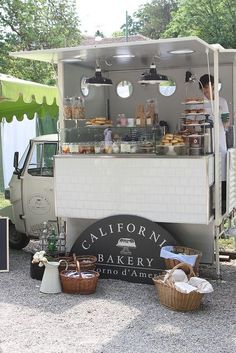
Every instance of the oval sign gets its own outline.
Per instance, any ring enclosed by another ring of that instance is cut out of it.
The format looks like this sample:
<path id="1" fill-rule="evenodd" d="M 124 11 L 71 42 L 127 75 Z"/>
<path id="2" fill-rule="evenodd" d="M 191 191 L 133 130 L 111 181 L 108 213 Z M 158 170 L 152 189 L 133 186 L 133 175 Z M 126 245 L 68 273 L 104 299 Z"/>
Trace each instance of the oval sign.
<path id="1" fill-rule="evenodd" d="M 169 232 L 158 224 L 146 218 L 130 215 L 117 215 L 102 219 L 91 225 L 85 230 L 81 234 L 77 239 L 70 252 L 79 255 L 93 255 L 97 256 L 97 264 L 96 269 L 100 274 L 100 278 L 111 278 L 134 282 L 147 283 L 152 284 L 152 277 L 159 274 L 161 270 L 165 269 L 164 261 L 160 256 L 160 251 L 163 245 L 176 245 L 177 243 Z"/>

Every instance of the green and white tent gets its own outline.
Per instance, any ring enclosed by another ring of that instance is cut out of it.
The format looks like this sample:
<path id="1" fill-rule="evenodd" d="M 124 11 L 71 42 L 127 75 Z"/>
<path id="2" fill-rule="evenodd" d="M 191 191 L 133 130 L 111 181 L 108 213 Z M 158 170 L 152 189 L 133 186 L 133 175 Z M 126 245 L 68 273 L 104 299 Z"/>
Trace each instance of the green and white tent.
<path id="1" fill-rule="evenodd" d="M 15 149 L 16 151 L 23 152 L 28 143 L 29 138 L 35 137 L 37 135 L 52 133 L 56 133 L 56 124 L 59 112 L 58 101 L 58 87 L 45 85 L 29 81 L 23 80 L 7 75 L 0 73 L 0 192 L 2 191 L 12 172 L 12 162 Z"/>
<path id="2" fill-rule="evenodd" d="M 57 87 L 45 85 L 29 81 L 23 80 L 4 74 L 0 74 L 0 122 L 4 117 L 7 122 L 12 122 L 14 115 L 18 121 L 24 120 L 23 119 L 26 114 L 29 119 L 33 119 L 36 112 L 40 119 L 49 115 L 52 118 L 57 118 L 58 114 L 58 91 Z"/>

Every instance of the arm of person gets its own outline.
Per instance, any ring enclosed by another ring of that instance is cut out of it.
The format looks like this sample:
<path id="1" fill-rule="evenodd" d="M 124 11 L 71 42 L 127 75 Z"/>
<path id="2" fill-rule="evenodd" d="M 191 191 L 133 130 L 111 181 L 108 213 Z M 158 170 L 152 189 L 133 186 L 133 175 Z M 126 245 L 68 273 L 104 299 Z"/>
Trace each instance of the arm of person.
<path id="1" fill-rule="evenodd" d="M 227 102 L 223 97 L 219 97 L 219 106 L 221 117 L 223 124 L 225 130 L 227 130 L 231 124 L 231 120 L 229 114 L 229 110 Z"/>

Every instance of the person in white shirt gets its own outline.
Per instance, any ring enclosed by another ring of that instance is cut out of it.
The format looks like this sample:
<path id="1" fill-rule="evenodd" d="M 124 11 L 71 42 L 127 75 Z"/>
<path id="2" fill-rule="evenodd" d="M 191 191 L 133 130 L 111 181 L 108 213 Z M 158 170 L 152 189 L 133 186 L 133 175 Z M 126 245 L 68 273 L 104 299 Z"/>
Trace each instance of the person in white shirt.
<path id="1" fill-rule="evenodd" d="M 229 123 L 229 111 L 227 101 L 223 97 L 219 97 L 219 114 L 220 118 L 219 125 L 220 130 L 219 133 L 220 135 L 219 140 L 219 144 L 221 156 L 221 169 L 222 191 L 222 200 L 223 210 L 225 209 L 224 205 L 226 197 L 226 156 L 227 152 L 226 135 L 226 129 Z M 210 116 L 214 123 L 214 119 L 212 110 L 212 106 L 214 98 L 214 77 L 208 74 L 204 74 L 206 75 L 201 76 L 199 82 L 199 87 L 203 93 L 206 101 L 204 104 L 204 109 L 206 113 L 210 115 Z M 212 95 L 210 94 L 212 89 Z"/>

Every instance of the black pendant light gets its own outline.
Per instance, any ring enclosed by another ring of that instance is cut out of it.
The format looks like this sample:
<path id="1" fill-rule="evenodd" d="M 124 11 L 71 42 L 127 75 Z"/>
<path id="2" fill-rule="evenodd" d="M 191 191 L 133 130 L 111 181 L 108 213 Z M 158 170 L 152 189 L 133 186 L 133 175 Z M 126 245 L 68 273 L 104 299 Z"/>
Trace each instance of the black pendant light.
<path id="1" fill-rule="evenodd" d="M 113 84 L 111 79 L 103 77 L 101 72 L 101 68 L 98 66 L 97 65 L 95 72 L 95 76 L 94 76 L 90 78 L 86 79 L 85 83 L 89 85 L 98 86 L 112 86 L 112 84 Z"/>
<path id="2" fill-rule="evenodd" d="M 143 73 L 140 80 L 138 82 L 142 84 L 155 84 L 160 83 L 164 81 L 168 81 L 168 77 L 165 75 L 158 74 L 156 70 L 156 66 L 153 62 L 150 66 L 150 69 L 148 73 Z"/>

